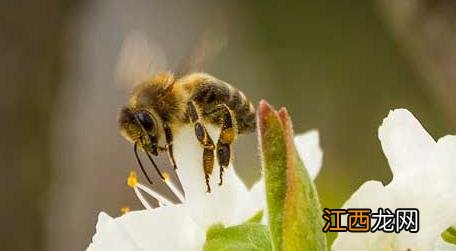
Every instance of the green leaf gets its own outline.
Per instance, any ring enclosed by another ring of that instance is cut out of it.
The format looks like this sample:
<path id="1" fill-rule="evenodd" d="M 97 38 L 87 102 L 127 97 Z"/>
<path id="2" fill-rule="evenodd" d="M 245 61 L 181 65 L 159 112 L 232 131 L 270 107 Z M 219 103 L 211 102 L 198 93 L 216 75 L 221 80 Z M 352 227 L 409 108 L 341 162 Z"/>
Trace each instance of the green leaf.
<path id="1" fill-rule="evenodd" d="M 205 251 L 229 251 L 233 250 L 240 251 L 272 251 L 271 243 L 267 227 L 257 223 L 248 223 L 240 225 L 226 228 L 221 224 L 217 224 L 210 227 L 206 235 L 206 242 L 203 249 Z"/>
<path id="2" fill-rule="evenodd" d="M 293 141 L 292 125 L 286 109 L 282 108 L 278 113 L 264 101 L 260 101 L 258 120 L 259 137 L 263 170 L 265 178 L 269 223 L 269 227 L 274 250 L 278 251 L 285 250 L 327 250 L 326 238 L 322 230 L 323 226 L 322 213 L 316 189 L 296 151 Z"/>
<path id="3" fill-rule="evenodd" d="M 443 240 L 444 240 L 449 243 L 454 244 L 456 245 L 456 226 L 452 226 L 454 227 L 450 227 L 444 232 L 443 232 L 442 236 Z"/>
<path id="4" fill-rule="evenodd" d="M 255 215 L 254 215 L 245 222 L 247 223 L 260 223 L 263 217 L 263 210 L 258 211 Z"/>

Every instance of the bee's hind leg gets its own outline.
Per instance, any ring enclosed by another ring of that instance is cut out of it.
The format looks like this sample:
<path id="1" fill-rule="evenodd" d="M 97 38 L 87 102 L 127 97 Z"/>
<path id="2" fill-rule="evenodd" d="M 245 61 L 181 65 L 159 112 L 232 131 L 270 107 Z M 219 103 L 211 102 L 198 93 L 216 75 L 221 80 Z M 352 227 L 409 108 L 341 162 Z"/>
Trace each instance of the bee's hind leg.
<path id="1" fill-rule="evenodd" d="M 212 172 L 214 163 L 214 145 L 213 141 L 202 123 L 194 102 L 191 101 L 187 103 L 187 113 L 190 120 L 194 126 L 195 133 L 196 137 L 200 143 L 203 148 L 203 167 L 207 189 L 207 192 L 210 194 L 211 190 L 209 182 L 209 178 Z"/>
<path id="2" fill-rule="evenodd" d="M 219 185 L 223 185 L 223 173 L 224 169 L 228 167 L 232 158 L 232 151 L 231 147 L 235 140 L 237 131 L 233 118 L 233 115 L 229 107 L 225 104 L 221 104 L 220 106 L 223 114 L 222 119 L 223 117 L 220 135 L 217 143 L 216 148 L 217 158 L 220 169 L 220 174 L 219 179 L 220 177 Z"/>

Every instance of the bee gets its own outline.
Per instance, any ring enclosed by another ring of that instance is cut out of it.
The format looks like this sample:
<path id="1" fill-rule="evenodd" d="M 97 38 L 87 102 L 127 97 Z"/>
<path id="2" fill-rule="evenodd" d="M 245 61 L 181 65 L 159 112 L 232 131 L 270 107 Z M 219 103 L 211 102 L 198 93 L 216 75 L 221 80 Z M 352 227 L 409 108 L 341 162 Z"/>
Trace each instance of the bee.
<path id="1" fill-rule="evenodd" d="M 223 184 L 223 172 L 229 165 L 233 157 L 232 147 L 238 135 L 255 131 L 256 126 L 255 109 L 253 105 L 241 91 L 233 86 L 206 73 L 190 73 L 176 76 L 170 72 L 162 72 L 154 75 L 134 88 L 129 98 L 127 105 L 121 109 L 118 121 L 122 135 L 133 144 L 136 159 L 146 178 L 150 181 L 138 156 L 138 149 L 145 152 L 161 179 L 165 179 L 153 159 L 160 152 L 166 152 L 173 167 L 177 168 L 173 153 L 173 139 L 182 127 L 190 125 L 194 128 L 195 138 L 199 143 L 203 151 L 202 162 L 207 192 L 211 191 L 209 181 L 216 158 L 220 170 L 219 185 Z M 220 129 L 220 135 L 216 143 L 212 140 L 206 128 L 207 123 L 213 125 Z"/>

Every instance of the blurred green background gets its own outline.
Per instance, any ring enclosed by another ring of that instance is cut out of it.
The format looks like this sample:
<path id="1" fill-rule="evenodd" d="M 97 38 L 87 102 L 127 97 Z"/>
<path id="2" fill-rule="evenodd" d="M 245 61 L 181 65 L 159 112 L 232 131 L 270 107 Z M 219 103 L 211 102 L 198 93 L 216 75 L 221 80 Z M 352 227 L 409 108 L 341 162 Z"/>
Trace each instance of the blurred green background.
<path id="1" fill-rule="evenodd" d="M 451 1 L 436 0 L 320 1 L 183 1 L 144 1 L 130 2 L 118 0 L 70 1 L 45 0 L 39 1 L 0 1 L 0 107 L 2 140 L 0 146 L 1 174 L 1 207 L 0 250 L 81 250 L 87 246 L 94 232 L 97 214 L 101 209 L 116 216 L 123 205 L 139 208 L 134 196 L 124 183 L 128 171 L 135 166 L 130 147 L 118 134 L 116 122 L 117 112 L 127 98 L 129 87 L 115 85 L 113 77 L 122 42 L 131 30 L 140 30 L 164 50 L 171 66 L 177 63 L 207 27 L 227 37 L 227 46 L 207 63 L 204 70 L 240 88 L 256 103 L 263 97 L 276 106 L 286 106 L 293 119 L 296 133 L 318 128 L 324 155 L 323 169 L 316 181 L 323 206 L 338 208 L 361 183 L 372 178 L 388 183 L 391 175 L 377 137 L 377 129 L 390 109 L 404 107 L 412 111 L 434 137 L 455 133 L 456 105 L 453 95 L 456 89 L 456 4 Z M 236 169 L 249 185 L 259 176 L 256 148 L 249 144 L 237 144 Z M 254 141 L 255 135 L 240 140 L 246 142 Z"/>

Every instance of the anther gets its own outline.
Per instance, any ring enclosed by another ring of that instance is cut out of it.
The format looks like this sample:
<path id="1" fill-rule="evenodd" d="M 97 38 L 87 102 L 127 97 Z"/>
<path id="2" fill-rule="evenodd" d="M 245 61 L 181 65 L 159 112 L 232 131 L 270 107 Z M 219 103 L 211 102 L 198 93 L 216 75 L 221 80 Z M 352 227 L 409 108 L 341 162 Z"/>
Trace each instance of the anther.
<path id="1" fill-rule="evenodd" d="M 170 177 L 169 173 L 167 172 L 163 172 L 163 178 L 165 182 L 169 181 Z"/>
<path id="2" fill-rule="evenodd" d="M 130 186 L 132 188 L 136 187 L 136 186 L 138 183 L 137 179 L 137 175 L 135 171 L 131 171 L 129 174 L 129 176 L 127 182 L 128 186 Z"/>
<path id="3" fill-rule="evenodd" d="M 131 209 L 127 206 L 123 206 L 120 210 L 122 214 L 125 214 L 129 212 L 130 210 Z"/>

